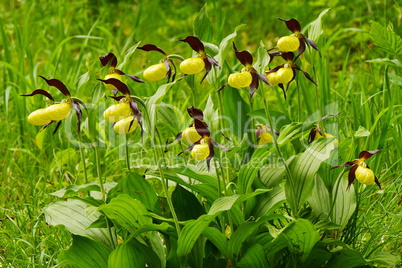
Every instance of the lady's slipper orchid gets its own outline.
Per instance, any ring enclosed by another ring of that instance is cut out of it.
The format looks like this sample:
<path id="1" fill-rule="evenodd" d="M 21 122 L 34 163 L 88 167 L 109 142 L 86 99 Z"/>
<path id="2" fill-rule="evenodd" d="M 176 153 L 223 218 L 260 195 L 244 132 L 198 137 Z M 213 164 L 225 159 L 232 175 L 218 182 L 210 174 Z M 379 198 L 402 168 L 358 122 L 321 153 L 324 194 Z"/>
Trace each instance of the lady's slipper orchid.
<path id="1" fill-rule="evenodd" d="M 233 46 L 237 58 L 245 67 L 238 73 L 231 74 L 228 79 L 228 83 L 224 85 L 217 91 L 221 90 L 228 84 L 232 87 L 237 88 L 245 87 L 249 86 L 250 98 L 251 99 L 254 93 L 258 88 L 259 84 L 259 80 L 263 81 L 264 83 L 269 84 L 267 77 L 263 75 L 258 73 L 252 66 L 253 62 L 253 58 L 251 54 L 247 51 L 239 51 L 236 46 L 233 41 Z"/>
<path id="2" fill-rule="evenodd" d="M 112 85 L 125 96 L 110 96 L 121 103 L 112 106 L 105 110 L 104 115 L 105 119 L 111 122 L 115 122 L 114 126 L 114 130 L 119 134 L 127 134 L 133 132 L 139 124 L 142 130 L 142 121 L 141 112 L 138 107 L 137 103 L 132 99 L 130 91 L 126 84 L 115 78 L 111 78 L 107 80 L 97 79 L 101 81 L 106 84 L 110 84 Z"/>
<path id="3" fill-rule="evenodd" d="M 52 101 L 52 104 L 43 109 L 39 109 L 31 113 L 28 117 L 28 122 L 34 125 L 43 125 L 43 129 L 52 123 L 57 121 L 57 124 L 53 134 L 55 134 L 62 122 L 61 120 L 65 119 L 70 113 L 72 107 L 76 112 L 77 116 L 78 132 L 80 132 L 80 128 L 82 113 L 80 106 L 81 105 L 85 108 L 84 103 L 79 99 L 71 96 L 70 92 L 64 84 L 60 80 L 56 79 L 47 79 L 42 76 L 38 76 L 45 80 L 48 85 L 55 87 L 63 94 L 67 97 L 60 103 L 55 103 L 54 99 L 50 93 L 44 90 L 40 89 L 35 90 L 31 93 L 22 95 L 20 96 L 27 96 L 42 95 L 46 97 Z"/>
<path id="4" fill-rule="evenodd" d="M 259 124 L 258 124 L 255 131 L 256 139 L 259 139 L 258 144 L 260 146 L 261 146 L 267 143 L 271 143 L 274 142 L 274 139 L 271 133 L 271 128 L 265 125 Z M 279 136 L 279 131 L 275 130 L 274 131 L 275 135 Z"/>
<path id="5" fill-rule="evenodd" d="M 348 176 L 348 184 L 347 191 L 350 187 L 356 178 L 360 183 L 367 185 L 371 185 L 375 182 L 381 190 L 380 183 L 374 173 L 370 168 L 364 161 L 369 158 L 376 153 L 380 152 L 380 150 L 376 150 L 374 151 L 362 151 L 359 155 L 359 159 L 354 160 L 350 162 L 347 162 L 339 166 L 332 167 L 331 170 L 340 167 L 351 167 Z"/>
<path id="6" fill-rule="evenodd" d="M 326 133 L 320 125 L 321 122 L 329 117 L 335 117 L 339 115 L 341 113 L 336 113 L 338 114 L 328 115 L 327 115 L 321 118 L 321 120 L 317 123 L 315 127 L 312 128 L 309 134 L 308 139 L 308 144 L 312 143 L 313 141 L 323 137 L 330 138 L 334 138 L 334 136 L 332 134 Z M 334 141 L 335 148 L 338 144 L 338 140 L 336 138 Z"/>
<path id="7" fill-rule="evenodd" d="M 298 50 L 297 58 L 304 52 L 306 48 L 306 44 L 309 45 L 319 52 L 318 46 L 315 43 L 315 42 L 305 37 L 301 32 L 301 27 L 299 22 L 295 19 L 291 19 L 287 20 L 279 18 L 278 19 L 286 23 L 287 28 L 294 34 L 290 36 L 285 36 L 280 38 L 277 43 L 277 47 L 280 52 L 275 54 L 280 55 L 281 53 L 292 52 Z"/>
<path id="8" fill-rule="evenodd" d="M 206 72 L 201 81 L 202 82 L 206 77 L 212 68 L 212 66 L 219 66 L 219 64 L 214 58 L 210 57 L 205 53 L 205 49 L 204 45 L 197 37 L 193 36 L 188 36 L 185 38 L 178 41 L 180 41 L 188 43 L 192 49 L 198 53 L 196 57 L 187 59 L 183 61 L 180 65 L 180 69 L 185 75 L 189 75 L 196 74 L 202 72 L 205 68 Z"/>
<path id="9" fill-rule="evenodd" d="M 296 70 L 301 71 L 305 76 L 309 80 L 317 86 L 316 82 L 312 78 L 308 73 L 304 71 L 298 66 L 294 62 L 295 60 L 294 55 L 291 51 L 286 53 L 282 53 L 281 56 L 286 62 L 266 72 L 265 74 L 269 82 L 270 80 L 274 83 L 270 83 L 274 86 L 276 84 L 282 89 L 284 94 L 284 98 L 286 99 L 286 92 L 288 88 L 290 83 L 295 79 L 296 74 Z M 288 84 L 285 91 L 283 84 Z M 272 56 L 273 56 L 273 53 L 268 53 Z"/>
<path id="10" fill-rule="evenodd" d="M 136 82 L 143 83 L 145 82 L 136 76 L 124 73 L 124 72 L 116 68 L 117 64 L 117 60 L 116 56 L 112 53 L 107 54 L 99 57 L 102 66 L 106 66 L 106 65 L 110 64 L 109 67 L 108 73 L 104 78 L 103 80 L 107 80 L 111 78 L 118 79 L 116 80 L 122 81 L 121 75 L 125 75 L 127 76 L 131 79 Z M 116 96 L 116 94 L 118 90 L 113 84 L 106 84 L 106 90 L 111 90 Z"/>
<path id="11" fill-rule="evenodd" d="M 157 81 L 161 80 L 166 77 L 167 77 L 168 83 L 171 77 L 173 81 L 176 73 L 176 67 L 173 62 L 165 52 L 160 48 L 152 44 L 147 44 L 145 45 L 137 48 L 146 51 L 156 51 L 161 53 L 166 57 L 159 63 L 151 66 L 146 69 L 143 74 L 144 79 L 150 81 Z M 172 70 L 171 66 L 173 66 L 174 72 L 172 77 Z"/>

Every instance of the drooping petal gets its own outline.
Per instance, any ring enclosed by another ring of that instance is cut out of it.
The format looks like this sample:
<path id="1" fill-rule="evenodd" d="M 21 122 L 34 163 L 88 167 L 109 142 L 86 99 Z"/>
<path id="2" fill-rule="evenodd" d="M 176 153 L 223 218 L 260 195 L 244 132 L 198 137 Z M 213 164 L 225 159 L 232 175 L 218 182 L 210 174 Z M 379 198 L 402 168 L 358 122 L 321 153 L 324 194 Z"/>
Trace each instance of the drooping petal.
<path id="1" fill-rule="evenodd" d="M 212 143 L 208 143 L 210 153 L 209 155 L 206 159 L 206 160 L 208 171 L 210 170 L 210 162 L 214 155 L 214 149 Z"/>
<path id="2" fill-rule="evenodd" d="M 213 144 L 213 145 L 218 147 L 225 151 L 231 151 L 231 150 L 224 146 L 218 143 L 211 139 L 210 138 L 210 143 Z"/>
<path id="3" fill-rule="evenodd" d="M 54 130 L 52 134 L 53 135 L 56 133 L 60 126 L 62 122 L 63 121 L 58 121 Z M 52 122 L 45 126 L 44 127 L 44 128 L 51 124 L 51 123 L 55 121 L 52 121 Z"/>
<path id="4" fill-rule="evenodd" d="M 196 119 L 203 120 L 203 112 L 199 109 L 198 109 L 193 106 L 187 108 L 187 111 L 191 118 Z"/>
<path id="5" fill-rule="evenodd" d="M 139 83 L 146 83 L 143 80 L 134 75 L 127 74 L 122 71 L 118 69 L 115 69 L 114 72 L 120 75 L 124 75 L 128 77 L 132 80 Z"/>
<path id="6" fill-rule="evenodd" d="M 312 47 L 319 52 L 320 57 L 321 55 L 321 54 L 318 47 L 315 42 L 307 38 L 303 39 Z"/>
<path id="7" fill-rule="evenodd" d="M 47 91 L 41 89 L 38 89 L 34 90 L 32 93 L 28 94 L 24 94 L 20 96 L 30 96 L 39 95 L 37 94 L 42 95 L 46 97 L 52 101 L 54 102 L 54 99 L 51 94 Z"/>
<path id="8" fill-rule="evenodd" d="M 330 168 L 330 170 L 340 167 L 347 167 L 356 165 L 355 161 L 350 161 L 352 162 L 347 162 L 342 164 L 338 166 L 333 166 L 335 167 Z"/>
<path id="9" fill-rule="evenodd" d="M 114 85 L 117 89 L 119 91 L 125 95 L 129 95 L 131 94 L 129 89 L 126 84 L 117 79 L 113 78 L 110 78 L 106 80 L 101 79 L 97 79 L 97 80 L 101 81 L 106 84 L 110 84 Z"/>
<path id="10" fill-rule="evenodd" d="M 358 165 L 354 165 L 350 170 L 348 174 L 348 184 L 347 189 L 348 191 L 351 185 L 354 181 L 356 176 L 355 174 L 356 170 L 358 167 Z"/>
<path id="11" fill-rule="evenodd" d="M 77 117 L 77 132 L 80 133 L 80 128 L 82 116 L 82 113 L 79 103 L 73 100 L 72 102 L 72 106 L 76 113 Z"/>

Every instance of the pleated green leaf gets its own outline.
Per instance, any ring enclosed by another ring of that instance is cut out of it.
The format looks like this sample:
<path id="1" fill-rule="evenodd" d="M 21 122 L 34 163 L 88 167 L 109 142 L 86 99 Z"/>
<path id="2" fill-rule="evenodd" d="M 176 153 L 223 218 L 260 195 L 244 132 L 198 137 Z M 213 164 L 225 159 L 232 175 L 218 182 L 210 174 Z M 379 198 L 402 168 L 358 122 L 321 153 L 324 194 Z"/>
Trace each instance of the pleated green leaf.
<path id="1" fill-rule="evenodd" d="M 143 255 L 140 250 L 136 247 L 134 243 L 128 242 L 129 243 L 124 243 L 117 246 L 115 250 L 110 254 L 108 261 L 108 268 L 141 268 L 145 267 L 145 259 Z"/>
<path id="2" fill-rule="evenodd" d="M 266 268 L 270 267 L 264 249 L 261 245 L 256 243 L 256 244 L 247 245 L 247 247 L 246 251 L 241 259 L 237 264 L 237 267 L 250 268 Z"/>
<path id="3" fill-rule="evenodd" d="M 47 223 L 51 225 L 61 225 L 65 226 L 68 231 L 76 235 L 88 237 L 94 240 L 99 241 L 112 248 L 112 246 L 108 232 L 106 228 L 94 228 L 86 229 L 95 221 L 102 215 L 98 212 L 92 213 L 94 214 L 87 215 L 87 211 L 88 205 L 83 202 L 79 200 L 68 200 L 66 201 L 58 201 L 48 206 L 44 209 L 46 220 Z"/>
<path id="4" fill-rule="evenodd" d="M 71 246 L 66 250 L 62 251 L 59 256 L 59 262 L 65 265 L 70 265 L 74 267 L 85 268 L 104 268 L 108 267 L 108 258 L 111 251 L 110 248 L 106 247 L 102 244 L 98 242 L 88 238 L 72 234 L 73 242 Z"/>
<path id="5" fill-rule="evenodd" d="M 207 227 L 203 232 L 202 234 L 215 245 L 223 256 L 227 259 L 229 258 L 228 249 L 228 240 L 224 234 L 219 230 L 217 228 L 211 227 Z"/>
<path id="6" fill-rule="evenodd" d="M 108 218 L 112 220 L 119 225 L 126 228 L 131 232 L 135 232 L 139 228 L 152 223 L 152 220 L 144 204 L 143 204 L 138 200 L 133 198 L 126 194 L 122 194 L 117 197 L 111 200 L 110 204 L 106 204 L 99 207 L 99 211 L 105 214 Z"/>

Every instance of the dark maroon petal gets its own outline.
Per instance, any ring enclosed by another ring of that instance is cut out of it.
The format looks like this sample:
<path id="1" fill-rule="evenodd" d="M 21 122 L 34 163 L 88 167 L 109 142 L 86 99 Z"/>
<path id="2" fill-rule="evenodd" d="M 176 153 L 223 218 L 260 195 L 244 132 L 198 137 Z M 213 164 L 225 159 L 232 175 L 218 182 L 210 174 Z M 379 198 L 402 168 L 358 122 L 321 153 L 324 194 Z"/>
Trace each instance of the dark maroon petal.
<path id="1" fill-rule="evenodd" d="M 317 86 L 318 86 L 317 84 L 310 75 L 306 72 L 302 70 L 301 69 L 301 68 L 294 64 L 293 69 L 295 69 L 301 71 L 305 76 L 305 77 Z"/>
<path id="2" fill-rule="evenodd" d="M 252 97 L 257 89 L 258 89 L 259 85 L 259 81 L 258 77 L 259 78 L 257 74 L 255 73 L 251 73 L 252 77 L 252 81 L 250 85 L 250 91 L 249 89 L 250 97 L 250 101 Z"/>
<path id="3" fill-rule="evenodd" d="M 200 52 L 204 52 L 205 50 L 203 43 L 196 37 L 194 36 L 188 36 L 185 38 L 178 41 L 180 41 L 188 43 L 193 50 L 199 53 Z"/>
<path id="4" fill-rule="evenodd" d="M 282 83 L 279 83 L 278 86 L 282 89 L 284 96 L 285 101 L 286 99 L 286 89 L 285 91 L 284 87 Z"/>
<path id="5" fill-rule="evenodd" d="M 380 190 L 382 189 L 379 181 L 377 177 L 375 177 L 375 183 L 379 186 Z"/>
<path id="6" fill-rule="evenodd" d="M 292 19 L 287 20 L 279 18 L 278 19 L 286 23 L 287 28 L 292 32 L 294 33 L 295 32 L 299 32 L 301 31 L 301 27 L 299 22 L 297 20 L 292 18 Z"/>
<path id="7" fill-rule="evenodd" d="M 115 69 L 114 72 L 118 74 L 127 76 L 132 80 L 139 83 L 146 83 L 143 80 L 134 75 L 127 74 L 122 71 L 118 69 Z"/>
<path id="8" fill-rule="evenodd" d="M 347 162 L 342 164 L 338 166 L 333 166 L 335 167 L 330 168 L 330 170 L 340 167 L 347 167 L 356 165 L 355 161 L 350 161 L 352 162 Z"/>
<path id="9" fill-rule="evenodd" d="M 320 120 L 324 120 L 328 118 L 329 117 L 334 117 L 338 116 L 341 112 L 339 112 L 339 113 L 331 115 L 327 115 L 321 118 L 323 119 Z"/>
<path id="10" fill-rule="evenodd" d="M 206 123 L 198 119 L 195 119 L 194 121 L 194 125 L 197 132 L 201 137 L 208 136 L 206 137 L 210 137 L 210 132 L 207 127 Z"/>
<path id="11" fill-rule="evenodd" d="M 381 151 L 382 150 L 375 150 L 373 151 L 364 151 L 360 152 L 359 157 L 361 159 L 368 159 L 373 155 Z"/>
<path id="12" fill-rule="evenodd" d="M 321 54 L 318 47 L 315 42 L 307 38 L 303 39 L 312 47 L 319 52 L 319 53 L 321 57 Z"/>
<path id="13" fill-rule="evenodd" d="M 258 139 L 261 135 L 263 132 L 264 131 L 260 128 L 257 128 L 255 132 L 256 139 Z"/>
<path id="14" fill-rule="evenodd" d="M 314 128 L 312 128 L 310 132 L 307 140 L 309 145 L 311 143 L 314 141 L 316 135 L 317 129 L 315 126 Z"/>
<path id="15" fill-rule="evenodd" d="M 54 130 L 52 134 L 53 135 L 56 133 L 60 126 L 62 122 L 61 120 L 59 121 L 58 121 Z M 55 121 L 53 121 L 51 122 L 50 123 L 45 126 L 47 127 L 49 125 L 53 122 Z"/>
<path id="16" fill-rule="evenodd" d="M 163 54 L 164 55 L 166 55 L 166 53 L 160 48 L 152 44 L 146 44 L 146 45 L 139 47 L 136 48 L 139 49 L 146 51 L 157 51 Z"/>
<path id="17" fill-rule="evenodd" d="M 351 185 L 351 183 L 352 185 L 354 181 L 356 176 L 355 175 L 356 170 L 358 166 L 356 165 L 354 165 L 350 170 L 348 176 L 348 184 L 347 189 L 348 191 L 350 187 Z"/>
<path id="18" fill-rule="evenodd" d="M 303 52 L 304 54 L 304 52 L 306 48 L 305 41 L 304 43 L 303 39 L 299 39 L 300 43 L 300 45 L 298 49 L 298 54 L 296 58 L 297 59 Z"/>
<path id="19" fill-rule="evenodd" d="M 201 83 L 202 83 L 212 68 L 212 64 L 208 61 L 208 58 L 204 58 L 203 60 L 205 65 L 205 69 L 206 71 L 200 82 Z"/>
<path id="20" fill-rule="evenodd" d="M 42 95 L 46 97 L 52 101 L 54 102 L 54 99 L 49 92 L 41 89 L 38 89 L 34 90 L 32 93 L 28 94 L 24 94 L 20 96 L 32 96 L 37 95 L 39 95 L 37 94 Z"/>
<path id="21" fill-rule="evenodd" d="M 274 57 L 278 56 L 282 56 L 283 52 L 279 51 L 276 51 L 272 52 L 268 52 L 268 53 L 270 57 L 270 61 L 268 62 L 271 62 Z M 267 51 L 269 51 L 268 49 Z"/>
<path id="22" fill-rule="evenodd" d="M 207 57 L 207 60 L 213 65 L 219 67 L 219 62 L 215 60 L 215 59 L 211 57 Z"/>
<path id="23" fill-rule="evenodd" d="M 294 58 L 294 53 L 292 52 L 285 52 L 287 53 L 282 53 L 282 55 L 281 55 L 284 60 L 288 62 L 293 62 Z"/>
<path id="24" fill-rule="evenodd" d="M 101 56 L 99 58 L 101 62 L 102 66 L 106 66 L 110 61 L 110 66 L 114 68 L 115 68 L 117 64 L 117 60 L 116 56 L 112 53 L 108 53 L 108 54 Z"/>
<path id="25" fill-rule="evenodd" d="M 167 142 L 166 145 L 172 144 L 172 143 L 181 139 L 182 137 L 182 132 L 178 133 L 175 137 L 174 140 L 170 141 L 172 142 Z"/>
<path id="26" fill-rule="evenodd" d="M 213 144 L 213 145 L 218 147 L 225 151 L 231 151 L 231 150 L 224 146 L 218 143 L 211 139 L 210 138 L 210 143 Z"/>
<path id="27" fill-rule="evenodd" d="M 210 162 L 214 155 L 214 149 L 212 144 L 210 143 L 208 143 L 209 148 L 210 152 L 209 156 L 206 159 L 206 160 L 208 171 L 210 170 Z"/>
<path id="28" fill-rule="evenodd" d="M 141 116 L 141 112 L 138 107 L 138 105 L 135 101 L 131 99 L 130 102 L 130 107 L 134 115 L 138 115 Z"/>
<path id="29" fill-rule="evenodd" d="M 284 67 L 284 64 L 277 66 L 269 70 L 268 73 L 272 73 L 278 71 L 279 69 Z"/>
<path id="30" fill-rule="evenodd" d="M 126 97 L 127 96 L 108 96 L 111 98 L 119 102 L 120 100 Z"/>
<path id="31" fill-rule="evenodd" d="M 257 73 L 258 76 L 260 80 L 261 80 L 266 84 L 272 86 L 268 81 L 267 77 L 264 75 Z"/>
<path id="32" fill-rule="evenodd" d="M 72 96 L 67 88 L 60 80 L 56 79 L 47 79 L 44 77 L 40 75 L 38 76 L 45 80 L 48 85 L 51 86 L 55 87 L 66 96 L 68 97 Z"/>
<path id="33" fill-rule="evenodd" d="M 72 106 L 76 113 L 77 117 L 77 125 L 78 129 L 77 130 L 79 134 L 80 132 L 80 128 L 82 116 L 82 112 L 80 106 L 76 101 L 72 101 Z"/>
<path id="34" fill-rule="evenodd" d="M 129 89 L 128 88 L 126 84 L 115 78 L 110 78 L 106 80 L 100 79 L 96 79 L 100 81 L 101 81 L 106 84 L 111 84 L 115 86 L 119 91 L 125 95 L 129 95 L 131 94 Z"/>
<path id="35" fill-rule="evenodd" d="M 225 88 L 228 84 L 229 83 L 225 83 L 225 84 L 221 86 L 218 90 L 215 91 L 218 92 L 219 92 Z"/>
<path id="36" fill-rule="evenodd" d="M 253 60 L 252 56 L 249 52 L 244 50 L 245 51 L 239 51 L 236 46 L 234 42 L 233 43 L 233 48 L 234 48 L 237 59 L 245 66 L 251 66 L 253 62 Z"/>
<path id="37" fill-rule="evenodd" d="M 198 109 L 193 106 L 187 108 L 188 114 L 189 114 L 191 118 L 196 119 L 203 120 L 203 112 L 199 109 Z"/>

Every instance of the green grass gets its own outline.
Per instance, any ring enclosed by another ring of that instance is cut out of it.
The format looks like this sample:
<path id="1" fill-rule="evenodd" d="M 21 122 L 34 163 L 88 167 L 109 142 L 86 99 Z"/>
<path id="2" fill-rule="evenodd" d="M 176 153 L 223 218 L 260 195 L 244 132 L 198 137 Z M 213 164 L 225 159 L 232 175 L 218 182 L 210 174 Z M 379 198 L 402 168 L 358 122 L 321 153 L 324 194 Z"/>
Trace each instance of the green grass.
<path id="1" fill-rule="evenodd" d="M 44 99 L 39 96 L 25 98 L 18 96 L 40 88 L 50 91 L 58 101 L 64 97 L 53 88 L 49 88 L 37 75 L 61 79 L 75 95 L 87 103 L 96 103 L 102 107 L 111 105 L 113 100 L 103 98 L 103 88 L 97 80 L 106 70 L 101 68 L 98 57 L 113 51 L 121 64 L 127 50 L 141 40 L 141 45 L 152 43 L 162 48 L 169 54 L 179 54 L 186 58 L 192 53 L 187 45 L 177 40 L 193 34 L 193 20 L 204 5 L 202 1 L 192 4 L 182 1 L 147 1 L 146 5 L 139 1 L 128 3 L 124 1 L 11 1 L 0 4 L 0 74 L 0 107 L 1 111 L 0 150 L 1 181 L 0 194 L 0 262 L 4 267 L 52 267 L 57 264 L 57 254 L 71 244 L 70 234 L 62 228 L 46 225 L 42 208 L 57 199 L 51 193 L 67 185 L 84 183 L 84 169 L 78 149 L 67 140 L 63 125 L 56 135 L 52 136 L 53 126 L 41 133 L 44 147 L 37 146 L 39 128 L 29 124 L 26 119 L 29 113 L 45 105 Z M 323 57 L 308 51 L 298 64 L 313 76 L 320 86 L 316 88 L 299 72 L 300 100 L 299 105 L 296 83 L 290 86 L 286 102 L 277 86 L 268 98 L 270 110 L 282 112 L 294 121 L 303 121 L 316 112 L 316 119 L 328 113 L 342 112 L 337 118 L 327 120 L 328 132 L 337 131 L 339 140 L 351 138 L 351 146 L 342 160 L 355 159 L 360 151 L 382 149 L 369 163 L 379 178 L 384 189 L 381 193 L 374 187 L 361 188 L 358 213 L 346 228 L 351 231 L 347 241 L 368 258 L 379 250 L 401 256 L 401 193 L 402 148 L 399 142 L 402 138 L 400 119 L 402 106 L 401 86 L 388 80 L 386 73 L 400 74 L 400 70 L 364 62 L 371 59 L 392 57 L 373 45 L 368 33 L 371 19 L 385 25 L 391 22 L 396 33 L 402 33 L 400 17 L 401 8 L 396 1 L 337 1 L 323 19 L 323 33 L 318 42 Z M 278 37 L 289 34 L 283 23 L 275 18 L 297 18 L 303 26 L 316 19 L 319 13 L 328 7 L 325 1 L 282 1 L 280 5 L 273 1 L 211 1 L 207 7 L 214 33 L 208 42 L 217 44 L 240 24 L 246 24 L 236 39 L 236 45 L 241 50 L 247 49 L 255 55 L 261 40 L 268 49 L 274 46 Z M 117 180 L 126 173 L 124 146 L 115 147 L 119 137 L 114 137 L 107 124 L 102 123 L 99 129 L 90 129 L 95 136 L 102 127 L 108 140 L 101 136 L 100 161 L 101 174 L 109 181 Z M 142 70 L 160 59 L 158 54 L 136 50 L 121 69 L 127 73 L 141 76 Z M 191 91 L 183 82 L 169 90 L 163 101 L 178 107 L 182 114 L 192 104 Z M 205 82 L 197 88 L 195 106 L 203 109 L 209 93 L 217 104 L 216 89 L 225 81 L 220 81 L 214 86 Z M 178 118 L 177 126 L 167 126 L 160 121 L 162 139 L 171 139 L 189 123 L 188 117 Z M 87 147 L 84 151 L 89 182 L 97 180 L 97 169 L 94 150 Z M 162 81 L 146 86 L 126 80 L 139 96 L 152 97 Z M 352 137 L 361 125 L 370 132 L 369 136 L 358 138 Z M 141 138 L 138 133 L 129 138 L 130 145 L 135 146 Z M 132 157 L 134 163 L 137 153 L 144 156 L 146 148 L 135 148 Z M 237 63 L 231 50 L 227 60 L 231 67 Z M 262 100 L 254 99 L 255 110 L 263 108 Z M 79 82 L 83 74 L 89 74 L 90 80 L 83 84 Z M 176 148 L 167 155 L 172 158 L 181 150 Z M 288 147 L 284 151 L 287 158 L 294 154 Z M 241 95 L 247 100 L 248 91 L 242 91 Z M 98 111 L 91 111 L 96 116 Z"/>

